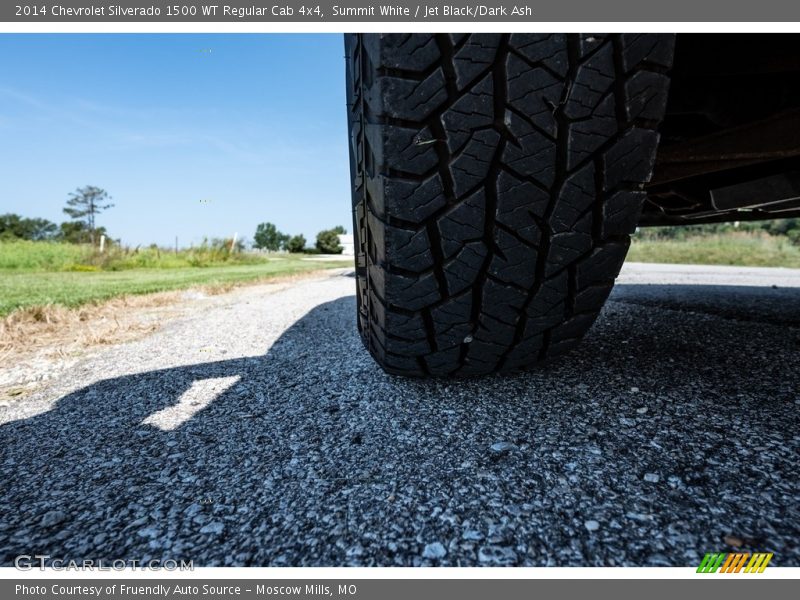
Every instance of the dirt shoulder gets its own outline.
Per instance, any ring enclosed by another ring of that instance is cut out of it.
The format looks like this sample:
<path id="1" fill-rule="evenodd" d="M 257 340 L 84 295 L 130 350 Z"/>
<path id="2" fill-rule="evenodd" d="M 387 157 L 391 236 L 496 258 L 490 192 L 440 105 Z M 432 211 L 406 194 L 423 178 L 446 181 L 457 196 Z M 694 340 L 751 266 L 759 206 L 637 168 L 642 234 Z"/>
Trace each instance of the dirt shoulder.
<path id="1" fill-rule="evenodd" d="M 185 290 L 119 297 L 108 301 L 71 308 L 54 305 L 17 310 L 0 322 L 0 403 L 22 399 L 90 354 L 144 337 L 160 329 L 172 320 L 191 314 L 197 314 L 218 306 L 235 303 L 242 288 L 261 288 L 265 296 L 284 289 L 301 280 L 318 279 L 339 275 L 348 269 L 335 269 L 302 273 L 274 278 L 268 281 L 194 287 Z"/>

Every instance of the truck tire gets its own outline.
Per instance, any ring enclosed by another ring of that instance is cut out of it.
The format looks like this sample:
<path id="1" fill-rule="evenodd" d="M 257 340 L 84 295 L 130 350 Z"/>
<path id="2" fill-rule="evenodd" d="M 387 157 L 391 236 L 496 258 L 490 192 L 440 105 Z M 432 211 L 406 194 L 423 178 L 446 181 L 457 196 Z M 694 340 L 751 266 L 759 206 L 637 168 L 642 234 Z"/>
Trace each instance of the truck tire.
<path id="1" fill-rule="evenodd" d="M 674 42 L 673 35 L 545 35 L 515 34 L 354 34 L 346 36 L 348 110 L 356 256 L 358 328 L 368 350 L 387 373 L 415 376 L 442 375 L 470 376 L 530 367 L 572 349 L 594 322 L 620 270 L 645 197 L 644 185 L 651 177 L 659 138 L 657 129 L 664 114 Z"/>

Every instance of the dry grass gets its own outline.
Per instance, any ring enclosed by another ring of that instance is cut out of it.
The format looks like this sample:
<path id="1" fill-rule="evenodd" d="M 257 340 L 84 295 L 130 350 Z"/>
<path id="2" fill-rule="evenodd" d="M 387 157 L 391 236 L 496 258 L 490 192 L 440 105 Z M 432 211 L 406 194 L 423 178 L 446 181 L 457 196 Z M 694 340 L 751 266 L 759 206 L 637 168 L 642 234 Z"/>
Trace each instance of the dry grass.
<path id="1" fill-rule="evenodd" d="M 0 369 L 0 400 L 20 400 L 40 387 L 41 383 L 35 376 L 38 364 L 64 365 L 76 361 L 89 347 L 106 346 L 134 340 L 158 329 L 160 321 L 174 312 L 180 293 L 170 292 L 150 295 L 119 298 L 100 304 L 71 308 L 55 305 L 28 308 L 17 310 L 0 321 L 0 364 L 9 369 L 4 373 Z"/>
<path id="2" fill-rule="evenodd" d="M 229 293 L 236 288 L 245 286 L 286 284 L 320 275 L 321 271 L 311 271 L 271 278 L 267 281 L 226 282 L 197 286 L 185 290 L 121 296 L 107 301 L 90 303 L 74 308 L 70 308 L 55 304 L 17 309 L 0 321 L 0 363 L 6 364 L 11 357 L 18 361 L 23 354 L 29 355 L 45 351 L 47 356 L 62 357 L 93 346 L 117 344 L 132 340 L 156 330 L 163 318 L 178 313 L 191 293 L 213 296 Z M 169 313 L 164 313 L 164 308 L 173 308 Z"/>
<path id="3" fill-rule="evenodd" d="M 177 292 L 166 292 L 142 296 L 127 296 L 96 304 L 85 305 L 78 308 L 68 308 L 58 305 L 36 306 L 17 310 L 0 321 L 0 360 L 18 351 L 35 352 L 44 348 L 51 348 L 55 354 L 61 354 L 90 346 L 117 343 L 156 329 L 156 323 L 145 323 L 139 318 L 132 318 L 131 309 L 142 309 L 162 307 L 176 303 L 182 295 Z"/>

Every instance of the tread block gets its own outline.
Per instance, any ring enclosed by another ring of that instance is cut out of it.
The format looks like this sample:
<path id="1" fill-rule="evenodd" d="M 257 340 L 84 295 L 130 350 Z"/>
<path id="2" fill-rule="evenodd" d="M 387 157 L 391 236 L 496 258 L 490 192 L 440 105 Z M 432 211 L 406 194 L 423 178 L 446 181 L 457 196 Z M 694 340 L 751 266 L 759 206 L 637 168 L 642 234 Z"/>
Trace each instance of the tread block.
<path id="1" fill-rule="evenodd" d="M 567 74 L 568 66 L 568 60 L 565 34 L 543 34 L 513 33 L 510 39 L 510 44 L 514 51 L 523 56 L 532 63 L 539 63 L 563 77 Z"/>
<path id="2" fill-rule="evenodd" d="M 482 312 L 496 319 L 516 326 L 520 313 L 528 296 L 520 288 L 502 283 L 490 277 L 483 286 L 481 300 Z"/>
<path id="3" fill-rule="evenodd" d="M 423 356 L 429 354 L 432 350 L 426 339 L 405 339 L 400 337 L 390 336 L 384 336 L 382 341 L 386 351 L 395 354 L 407 356 Z"/>
<path id="4" fill-rule="evenodd" d="M 371 179 L 377 186 L 381 186 L 383 193 L 372 194 L 372 198 L 383 198 L 384 211 L 398 219 L 418 224 L 422 223 L 446 205 L 446 200 L 443 194 L 444 190 L 439 174 L 435 174 L 426 179 L 421 183 L 397 179 L 389 179 L 381 175 Z M 373 204 L 379 204 L 374 199 Z"/>
<path id="5" fill-rule="evenodd" d="M 467 292 L 446 301 L 430 312 L 435 325 L 436 339 L 437 344 L 440 349 L 461 345 L 470 334 L 474 328 L 470 321 L 472 310 L 472 294 Z"/>
<path id="6" fill-rule="evenodd" d="M 370 215 L 370 226 L 374 232 L 383 231 L 382 238 L 376 235 L 374 237 L 376 244 L 378 261 L 383 262 L 390 260 L 399 267 L 407 271 L 421 272 L 434 267 L 434 261 L 429 238 L 426 230 L 412 231 L 391 226 L 384 226 L 374 217 Z"/>
<path id="7" fill-rule="evenodd" d="M 487 176 L 500 139 L 500 134 L 494 130 L 480 130 L 473 133 L 462 150 L 449 165 L 451 176 L 454 182 L 454 192 L 457 197 L 461 197 L 485 181 Z"/>
<path id="8" fill-rule="evenodd" d="M 658 134 L 650 129 L 634 128 L 625 133 L 622 138 L 609 149 L 603 156 L 605 171 L 604 190 L 610 190 L 624 184 L 637 184 L 641 186 L 651 178 L 655 159 L 655 152 L 658 142 Z"/>
<path id="9" fill-rule="evenodd" d="M 628 243 L 621 243 L 615 242 L 606 244 L 596 247 L 588 257 L 578 263 L 576 267 L 576 277 L 579 287 L 605 282 L 609 279 L 614 279 L 618 274 L 627 251 Z"/>
<path id="10" fill-rule="evenodd" d="M 515 346 L 511 350 L 505 357 L 503 367 L 511 370 L 530 366 L 537 358 L 544 345 L 544 335 L 535 335 L 521 341 Z"/>
<path id="11" fill-rule="evenodd" d="M 671 67 L 674 53 L 675 36 L 670 34 L 645 34 L 630 33 L 621 35 L 622 55 L 622 60 L 625 70 L 629 72 L 647 62 L 665 68 Z"/>
<path id="12" fill-rule="evenodd" d="M 427 70 L 441 59 L 441 54 L 437 45 L 435 35 L 426 33 L 403 34 L 397 33 L 369 36 L 362 36 L 362 41 L 366 53 L 374 66 L 413 72 L 419 72 Z"/>
<path id="13" fill-rule="evenodd" d="M 592 207 L 596 200 L 595 171 L 594 164 L 590 163 L 566 178 L 560 191 L 558 201 L 548 222 L 552 232 L 559 233 L 572 231 L 584 213 Z"/>
<path id="14" fill-rule="evenodd" d="M 443 269 L 449 294 L 456 294 L 476 284 L 483 264 L 488 251 L 482 240 L 466 243 L 456 254 L 452 259 L 446 262 Z"/>
<path id="15" fill-rule="evenodd" d="M 438 157 L 431 144 L 420 144 L 419 141 L 433 138 L 427 126 L 421 129 L 412 129 L 398 126 L 370 124 L 366 129 L 366 135 L 372 149 L 374 159 L 382 172 L 386 168 L 421 176 L 435 168 L 438 163 Z"/>
<path id="16" fill-rule="evenodd" d="M 421 81 L 398 77 L 384 77 L 384 87 L 379 91 L 373 87 L 365 96 L 366 100 L 370 107 L 375 113 L 398 119 L 411 120 L 419 120 L 421 115 L 427 115 L 446 101 L 447 95 L 445 88 L 445 77 L 441 68 L 436 70 Z"/>
<path id="17" fill-rule="evenodd" d="M 374 294 L 374 292 L 370 292 L 371 300 L 371 306 L 376 315 L 382 317 L 379 323 L 383 323 L 385 328 L 391 331 L 398 336 L 407 339 L 422 340 L 426 339 L 424 323 L 420 314 L 410 315 L 396 312 L 390 308 L 386 308 Z"/>
<path id="18" fill-rule="evenodd" d="M 577 225 L 574 231 L 558 233 L 551 236 L 545 271 L 545 277 L 565 268 L 592 249 L 594 241 L 591 234 L 592 215 L 587 213 Z"/>
<path id="19" fill-rule="evenodd" d="M 467 344 L 466 359 L 490 365 L 493 370 L 500 362 L 508 346 L 513 342 L 514 334 L 514 327 L 485 315 L 481 315 L 478 329 L 473 335 L 472 341 Z"/>
<path id="20" fill-rule="evenodd" d="M 564 82 L 543 68 L 531 68 L 521 59 L 513 54 L 509 54 L 506 65 L 507 71 L 507 102 L 519 112 L 526 115 L 532 123 L 552 137 L 556 136 L 557 128 L 554 110 L 559 104 L 565 91 Z"/>
<path id="21" fill-rule="evenodd" d="M 549 195 L 529 182 L 522 182 L 505 172 L 501 172 L 498 177 L 497 184 L 497 196 L 495 216 L 495 221 L 499 224 L 516 231 L 517 236 L 534 246 L 538 246 L 542 236 L 542 232 L 538 223 L 545 211 L 550 200 Z"/>
<path id="22" fill-rule="evenodd" d="M 447 134 L 446 141 L 451 154 L 455 154 L 462 149 L 471 136 L 473 131 L 490 126 L 494 122 L 493 91 L 493 83 L 491 74 L 485 77 L 466 94 L 461 97 L 450 107 L 444 111 L 441 117 L 441 122 Z"/>
<path id="23" fill-rule="evenodd" d="M 416 376 L 420 377 L 426 374 L 421 367 L 419 361 L 416 357 L 398 355 L 390 353 L 386 353 L 381 356 L 382 364 L 387 372 L 398 375 L 412 376 Z"/>
<path id="24" fill-rule="evenodd" d="M 569 91 L 568 97 L 564 107 L 564 114 L 571 120 L 588 118 L 594 114 L 602 99 L 611 88 L 616 80 L 612 45 L 606 44 L 583 64 L 578 67 L 574 82 Z"/>
<path id="25" fill-rule="evenodd" d="M 466 241 L 481 240 L 484 234 L 484 223 L 486 208 L 486 202 L 484 190 L 480 189 L 474 193 L 439 218 L 437 224 L 442 243 L 442 251 L 446 259 L 460 251 Z"/>
<path id="26" fill-rule="evenodd" d="M 506 126 L 514 137 L 514 143 L 506 144 L 502 157 L 503 163 L 515 171 L 533 179 L 544 187 L 551 187 L 554 183 L 556 155 L 556 144 L 550 139 L 535 129 L 515 113 L 507 112 Z"/>
<path id="27" fill-rule="evenodd" d="M 625 82 L 626 95 L 628 100 L 625 106 L 627 118 L 631 121 L 638 119 L 660 120 L 665 113 L 668 96 L 668 88 L 669 80 L 665 75 L 648 71 L 638 71 Z"/>
<path id="28" fill-rule="evenodd" d="M 456 82 L 459 89 L 463 90 L 479 75 L 491 67 L 494 62 L 502 35 L 490 33 L 470 34 L 462 47 L 455 52 L 453 59 L 453 65 L 456 75 Z"/>
<path id="29" fill-rule="evenodd" d="M 607 40 L 608 36 L 607 34 L 590 33 L 586 34 L 579 35 L 579 53 L 581 57 L 586 56 L 600 47 Z"/>
<path id="30" fill-rule="evenodd" d="M 489 266 L 489 273 L 498 279 L 524 287 L 530 287 L 534 281 L 538 254 L 536 249 L 518 239 L 503 229 L 496 228 L 494 238 L 496 251 Z"/>
<path id="31" fill-rule="evenodd" d="M 526 320 L 524 332 L 524 338 L 526 338 L 541 331 L 537 326 L 531 331 L 528 326 L 533 320 L 542 315 L 550 315 L 554 310 L 563 308 L 563 302 L 568 292 L 568 273 L 562 272 L 557 275 L 545 281 L 537 291 L 532 296 L 525 310 Z"/>
<path id="32" fill-rule="evenodd" d="M 385 300 L 392 306 L 402 307 L 407 310 L 414 311 L 420 310 L 441 299 L 440 293 L 435 277 L 431 272 L 415 277 L 391 273 L 385 277 Z M 371 268 L 371 272 L 377 268 L 374 264 Z"/>
<path id="33" fill-rule="evenodd" d="M 539 335 L 555 327 L 564 321 L 567 307 L 565 300 L 561 300 L 556 304 L 549 308 L 544 312 L 539 312 L 534 316 L 526 319 L 524 333 L 525 337 L 530 337 Z"/>
<path id="34" fill-rule="evenodd" d="M 440 376 L 449 375 L 458 368 L 458 362 L 461 352 L 460 347 L 455 347 L 442 350 L 440 350 L 427 355 L 424 359 L 427 369 L 430 374 Z"/>
<path id="35" fill-rule="evenodd" d="M 615 101 L 613 95 L 606 97 L 594 111 L 591 119 L 579 120 L 568 125 L 568 158 L 567 169 L 572 170 L 580 163 L 588 159 L 617 132 L 619 126 L 615 114 Z"/>
<path id="36" fill-rule="evenodd" d="M 604 239 L 612 236 L 619 236 L 632 234 L 636 228 L 644 201 L 647 196 L 646 192 L 640 191 L 618 191 L 605 200 L 602 207 L 603 217 L 601 227 L 601 234 Z"/>

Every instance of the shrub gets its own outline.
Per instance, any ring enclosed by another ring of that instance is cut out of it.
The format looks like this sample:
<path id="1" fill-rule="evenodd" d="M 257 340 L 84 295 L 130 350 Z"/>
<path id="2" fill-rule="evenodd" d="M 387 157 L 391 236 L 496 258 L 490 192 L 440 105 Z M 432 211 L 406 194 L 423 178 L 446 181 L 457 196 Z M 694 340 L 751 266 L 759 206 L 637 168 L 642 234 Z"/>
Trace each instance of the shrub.
<path id="1" fill-rule="evenodd" d="M 304 252 L 306 244 L 306 238 L 301 234 L 290 237 L 287 241 L 285 245 L 286 250 L 291 253 L 300 253 Z"/>
<path id="2" fill-rule="evenodd" d="M 287 243 L 289 236 L 279 231 L 273 223 L 266 222 L 258 225 L 254 237 L 254 246 L 259 249 L 276 252 Z"/>
<path id="3" fill-rule="evenodd" d="M 327 254 L 340 254 L 343 252 L 343 248 L 339 243 L 339 230 L 338 229 L 324 230 L 317 234 L 316 242 L 316 246 L 320 253 Z"/>

